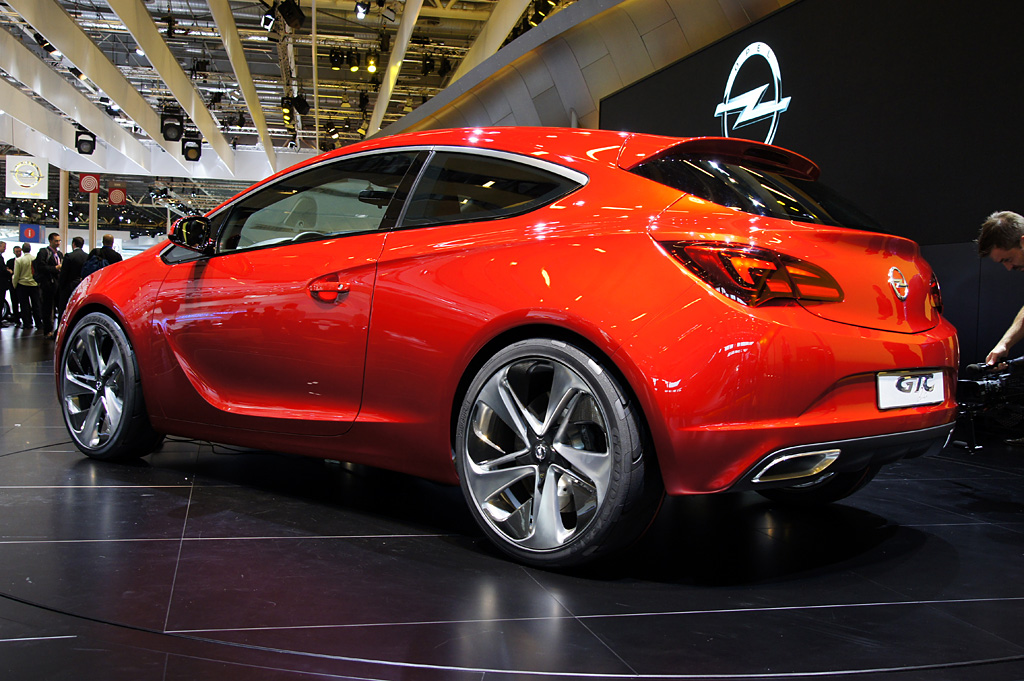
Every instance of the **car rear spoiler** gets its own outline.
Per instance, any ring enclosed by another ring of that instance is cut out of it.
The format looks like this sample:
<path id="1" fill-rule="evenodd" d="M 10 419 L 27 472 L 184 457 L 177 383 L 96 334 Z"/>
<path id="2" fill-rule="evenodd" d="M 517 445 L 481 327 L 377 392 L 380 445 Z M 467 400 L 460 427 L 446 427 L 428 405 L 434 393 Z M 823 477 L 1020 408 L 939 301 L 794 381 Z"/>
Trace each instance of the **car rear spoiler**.
<path id="1" fill-rule="evenodd" d="M 738 138 L 710 137 L 689 138 L 682 141 L 677 138 L 641 136 L 632 135 L 626 140 L 619 153 L 618 165 L 627 171 L 644 161 L 667 155 L 698 156 L 704 158 L 715 158 L 725 162 L 756 167 L 764 170 L 799 179 L 816 180 L 820 174 L 820 169 L 813 161 L 799 154 L 780 147 Z"/>

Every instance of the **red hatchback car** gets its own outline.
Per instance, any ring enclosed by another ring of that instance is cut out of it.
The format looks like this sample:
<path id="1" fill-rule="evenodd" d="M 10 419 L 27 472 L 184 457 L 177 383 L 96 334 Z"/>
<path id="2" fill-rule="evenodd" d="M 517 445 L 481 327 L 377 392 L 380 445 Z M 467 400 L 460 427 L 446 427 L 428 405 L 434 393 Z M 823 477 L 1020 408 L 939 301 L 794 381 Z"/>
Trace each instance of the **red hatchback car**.
<path id="1" fill-rule="evenodd" d="M 204 216 L 181 219 L 166 243 L 91 275 L 78 287 L 62 320 L 56 351 L 58 392 L 67 429 L 86 456 L 113 461 L 152 453 L 166 434 L 364 463 L 461 485 L 472 513 L 494 545 L 524 563 L 551 566 L 576 565 L 629 543 L 649 524 L 663 496 L 755 490 L 774 500 L 808 503 L 835 501 L 861 488 L 884 463 L 937 450 L 947 441 L 955 418 L 956 335 L 942 316 L 938 283 L 914 242 L 858 229 L 870 223 L 853 207 L 815 181 L 820 171 L 809 159 L 777 147 L 725 137 L 684 139 L 614 132 L 536 128 L 438 130 L 371 140 L 314 158 L 263 181 Z"/>

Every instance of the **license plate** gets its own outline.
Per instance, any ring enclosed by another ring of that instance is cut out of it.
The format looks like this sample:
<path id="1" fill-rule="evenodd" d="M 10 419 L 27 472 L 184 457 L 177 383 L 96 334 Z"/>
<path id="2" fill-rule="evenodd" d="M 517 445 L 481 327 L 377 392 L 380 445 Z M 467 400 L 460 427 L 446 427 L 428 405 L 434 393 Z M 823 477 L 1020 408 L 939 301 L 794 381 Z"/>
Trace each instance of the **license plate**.
<path id="1" fill-rule="evenodd" d="M 877 374 L 877 394 L 878 408 L 884 410 L 929 405 L 942 403 L 945 397 L 944 384 L 944 375 L 942 371 L 905 371 L 901 372 L 885 372 Z"/>

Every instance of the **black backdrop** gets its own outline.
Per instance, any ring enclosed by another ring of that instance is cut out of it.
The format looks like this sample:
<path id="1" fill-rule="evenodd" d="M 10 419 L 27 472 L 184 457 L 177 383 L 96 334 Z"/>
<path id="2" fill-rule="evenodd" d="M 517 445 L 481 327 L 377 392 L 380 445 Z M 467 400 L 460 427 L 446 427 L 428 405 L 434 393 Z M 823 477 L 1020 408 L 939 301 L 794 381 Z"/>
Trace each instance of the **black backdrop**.
<path id="1" fill-rule="evenodd" d="M 994 210 L 1024 211 L 1024 174 L 1021 170 L 1024 135 L 1024 2 L 1015 0 L 801 0 L 601 101 L 600 127 L 686 136 L 723 134 L 721 119 L 714 116 L 737 56 L 751 43 L 766 42 L 779 60 L 782 96 L 791 98 L 788 109 L 780 114 L 773 143 L 806 154 L 822 167 L 822 181 L 852 198 L 890 232 L 916 239 L 941 278 L 949 318 L 959 330 L 964 363 L 977 361 L 996 341 L 1024 301 L 1024 276 L 978 261 L 972 242 L 984 217 Z M 767 61 L 755 57 L 744 64 L 730 93 L 734 97 L 766 83 L 765 101 L 775 94 Z M 767 121 L 734 130 L 731 134 L 764 141 Z"/>

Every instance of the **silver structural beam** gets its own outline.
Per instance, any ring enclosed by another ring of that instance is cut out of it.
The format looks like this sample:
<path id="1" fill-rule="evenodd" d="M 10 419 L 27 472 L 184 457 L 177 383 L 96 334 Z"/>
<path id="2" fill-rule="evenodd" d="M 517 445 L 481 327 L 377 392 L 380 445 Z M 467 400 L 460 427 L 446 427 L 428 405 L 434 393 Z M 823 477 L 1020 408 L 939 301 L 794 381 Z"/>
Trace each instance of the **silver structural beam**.
<path id="1" fill-rule="evenodd" d="M 532 0 L 500 0 L 494 7 L 490 16 L 453 75 L 449 84 L 454 82 L 495 53 L 505 41 L 529 4 Z"/>
<path id="2" fill-rule="evenodd" d="M 177 144 L 167 142 L 162 136 L 159 115 L 130 83 L 102 51 L 74 21 L 61 6 L 53 0 L 6 0 L 7 4 L 60 51 L 115 103 L 184 169 L 188 171 Z"/>
<path id="3" fill-rule="evenodd" d="M 80 156 L 68 149 L 73 148 L 75 131 L 74 127 L 62 117 L 47 109 L 4 79 L 0 79 L 0 99 L 3 103 L 3 112 L 0 116 L 0 141 L 18 148 L 34 156 L 45 159 L 50 163 L 62 169 L 72 166 L 74 170 L 96 172 L 100 169 L 95 164 L 99 158 Z"/>
<path id="4" fill-rule="evenodd" d="M 271 172 L 276 171 L 276 156 L 261 103 L 255 88 L 235 21 L 228 0 L 207 0 L 220 33 L 237 81 L 245 100 L 249 115 L 255 126 L 271 167 Z"/>
<path id="5" fill-rule="evenodd" d="M 448 3 L 448 7 L 422 7 L 418 15 L 424 17 L 486 22 L 490 15 L 490 10 L 467 10 L 450 8 L 453 3 Z M 343 17 L 354 19 L 355 15 L 354 8 L 355 0 L 316 0 L 318 7 L 321 11 L 332 10 L 333 15 L 341 12 Z M 311 7 L 314 0 L 299 0 L 299 5 L 304 8 Z M 408 0 L 404 5 L 409 5 Z M 408 12 L 408 6 L 404 11 Z"/>
<path id="6" fill-rule="evenodd" d="M 191 80 L 174 57 L 159 31 L 148 10 L 140 0 L 106 0 L 145 53 L 148 59 L 180 104 L 221 159 L 229 173 L 234 174 L 234 152 Z"/>
<path id="7" fill-rule="evenodd" d="M 367 136 L 373 135 L 379 130 L 402 66 L 415 24 L 417 23 L 422 5 L 422 0 L 407 0 L 399 25 L 396 38 L 390 55 L 386 73 L 379 90 L 367 130 Z"/>
<path id="8" fill-rule="evenodd" d="M 150 151 L 112 119 L 101 111 L 83 94 L 59 75 L 18 40 L 6 31 L 0 31 L 0 68 L 60 110 L 69 117 L 97 136 L 97 148 L 102 144 L 125 157 L 137 172 L 146 173 L 150 171 L 149 165 Z M 70 125 L 59 128 L 62 135 L 71 130 L 70 137 L 54 140 L 70 149 L 74 149 L 74 129 Z M 23 122 L 31 126 L 34 121 L 30 120 Z M 54 165 L 62 166 L 51 159 Z"/>

